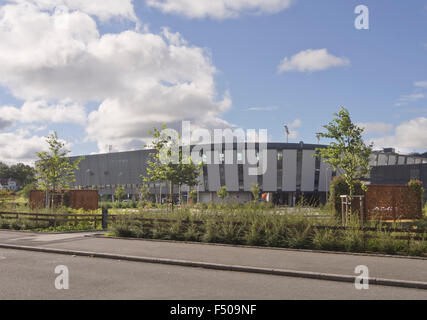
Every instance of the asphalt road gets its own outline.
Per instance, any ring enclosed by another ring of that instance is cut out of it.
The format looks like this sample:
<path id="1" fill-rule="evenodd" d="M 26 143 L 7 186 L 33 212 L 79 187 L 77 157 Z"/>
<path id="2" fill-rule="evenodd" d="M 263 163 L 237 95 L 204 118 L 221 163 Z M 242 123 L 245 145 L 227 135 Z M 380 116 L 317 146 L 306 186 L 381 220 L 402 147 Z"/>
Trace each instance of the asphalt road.
<path id="1" fill-rule="evenodd" d="M 337 282 L 235 272 L 209 270 L 195 268 L 81 257 L 4 249 L 0 249 L 0 299 L 209 299 L 355 299 L 427 299 L 427 291 L 423 290 L 376 286 L 372 286 L 367 290 L 356 290 L 353 284 Z M 54 270 L 57 265 L 66 265 L 69 271 L 69 290 L 57 290 L 54 285 L 57 275 Z"/>

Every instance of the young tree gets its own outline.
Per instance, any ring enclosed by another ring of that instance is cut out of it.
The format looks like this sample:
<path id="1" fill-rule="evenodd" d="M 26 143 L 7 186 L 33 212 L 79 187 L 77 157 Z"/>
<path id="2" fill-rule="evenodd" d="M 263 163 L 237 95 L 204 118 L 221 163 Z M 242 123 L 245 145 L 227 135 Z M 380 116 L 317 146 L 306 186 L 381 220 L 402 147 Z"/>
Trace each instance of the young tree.
<path id="1" fill-rule="evenodd" d="M 370 170 L 369 163 L 373 145 L 366 145 L 361 137 L 364 130 L 352 122 L 349 112 L 346 108 L 342 107 L 339 112 L 334 114 L 337 117 L 328 124 L 322 127 L 326 129 L 326 133 L 317 133 L 317 138 L 322 138 L 333 139 L 327 148 L 318 148 L 316 156 L 322 158 L 326 163 L 330 164 L 333 169 L 341 172 L 349 189 L 349 197 L 352 202 L 355 190 L 355 184 L 356 180 L 367 176 Z"/>
<path id="2" fill-rule="evenodd" d="M 125 194 L 124 190 L 125 192 L 124 186 L 120 185 L 118 185 L 115 189 L 115 197 L 118 202 L 120 202 L 122 198 L 126 197 L 125 196 Z"/>
<path id="3" fill-rule="evenodd" d="M 251 191 L 253 198 L 254 201 L 258 201 L 260 192 L 260 189 L 258 184 L 253 183 L 251 187 Z"/>
<path id="4" fill-rule="evenodd" d="M 159 182 L 166 181 L 169 183 L 170 193 L 170 203 L 173 204 L 173 186 L 177 185 L 181 188 L 182 185 L 193 187 L 199 183 L 198 178 L 200 174 L 200 169 L 203 164 L 195 165 L 191 159 L 186 159 L 183 154 L 182 148 L 177 145 L 178 141 L 167 132 L 166 126 L 162 126 L 162 132 L 156 128 L 149 132 L 153 137 L 152 145 L 156 152 L 150 154 L 151 159 L 147 163 L 148 165 L 146 175 L 141 176 L 145 182 Z M 177 154 L 174 153 L 174 150 L 178 150 Z M 167 152 L 161 152 L 165 150 Z"/>
<path id="5" fill-rule="evenodd" d="M 220 190 L 217 191 L 218 198 L 219 197 L 222 201 L 223 202 L 225 201 L 223 200 L 229 196 L 229 193 L 226 186 L 222 186 Z"/>
<path id="6" fill-rule="evenodd" d="M 188 195 L 189 196 L 189 200 L 190 198 L 192 203 L 193 204 L 197 202 L 198 195 L 196 190 L 191 190 Z"/>
<path id="7" fill-rule="evenodd" d="M 151 198 L 150 192 L 149 188 L 147 184 L 143 184 L 140 189 L 140 197 L 142 201 L 149 201 Z"/>
<path id="8" fill-rule="evenodd" d="M 55 192 L 62 189 L 70 187 L 71 182 L 75 182 L 75 170 L 77 170 L 81 161 L 82 161 L 83 157 L 81 157 L 74 161 L 72 161 L 66 156 L 71 152 L 64 148 L 66 144 L 59 139 L 56 132 L 45 138 L 49 146 L 49 151 L 37 152 L 36 155 L 40 159 L 36 161 L 36 178 L 40 187 L 46 191 L 46 207 L 50 207 L 49 202 L 49 192 L 51 191 Z"/>

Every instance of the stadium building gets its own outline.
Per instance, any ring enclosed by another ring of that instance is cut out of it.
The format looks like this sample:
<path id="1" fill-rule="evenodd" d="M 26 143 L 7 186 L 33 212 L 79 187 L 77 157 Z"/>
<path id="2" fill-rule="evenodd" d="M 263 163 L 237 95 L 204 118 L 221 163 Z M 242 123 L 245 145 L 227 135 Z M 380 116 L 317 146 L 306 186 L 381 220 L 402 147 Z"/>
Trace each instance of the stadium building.
<path id="1" fill-rule="evenodd" d="M 297 143 L 266 143 L 266 170 L 261 175 L 250 175 L 250 169 L 257 166 L 249 164 L 247 150 L 248 146 L 244 144 L 224 144 L 218 147 L 213 145 L 203 147 L 201 153 L 204 162 L 209 164 L 204 165 L 199 178 L 199 185 L 193 188 L 198 194 L 199 202 L 219 202 L 217 192 L 222 186 L 226 186 L 230 196 L 227 201 L 244 202 L 251 200 L 251 188 L 253 184 L 258 184 L 261 191 L 269 194 L 270 199 L 276 203 L 286 205 L 294 205 L 303 197 L 309 201 L 324 202 L 328 195 L 330 181 L 337 173 L 333 171 L 331 167 L 320 159 L 314 156 L 317 148 L 324 148 L 324 145 Z M 76 180 L 72 187 L 86 189 L 91 188 L 98 189 L 102 197 L 113 197 L 116 186 L 123 185 L 128 198 L 138 198 L 140 189 L 144 182 L 141 176 L 146 173 L 147 163 L 153 150 L 142 150 L 91 155 L 85 156 L 76 173 Z M 416 156 L 408 156 L 396 154 L 391 148 L 377 151 L 372 154 L 370 165 L 378 168 L 391 166 L 387 175 L 394 175 L 394 166 L 400 170 L 404 167 L 424 164 L 423 168 L 427 167 L 427 159 Z M 164 182 L 154 182 L 148 184 L 150 191 L 158 202 L 163 201 L 166 197 L 170 187 Z M 186 201 L 189 188 L 185 186 L 180 189 L 175 186 L 172 191 L 177 195 L 180 191 Z M 382 180 L 378 178 L 381 171 L 373 170 L 374 183 L 388 183 L 389 180 Z M 227 152 L 233 156 L 232 164 L 225 161 L 225 156 Z M 407 183 L 411 177 L 410 173 L 407 178 L 402 178 L 398 183 Z"/>

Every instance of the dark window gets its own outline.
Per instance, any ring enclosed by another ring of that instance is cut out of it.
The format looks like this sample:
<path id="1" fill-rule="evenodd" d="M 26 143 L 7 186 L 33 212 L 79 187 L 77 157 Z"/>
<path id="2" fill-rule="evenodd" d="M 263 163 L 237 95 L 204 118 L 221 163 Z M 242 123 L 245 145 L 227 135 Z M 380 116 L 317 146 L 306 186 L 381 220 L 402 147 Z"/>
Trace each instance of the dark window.
<path id="1" fill-rule="evenodd" d="M 319 183 L 320 171 L 321 161 L 320 157 L 316 157 L 315 160 L 315 174 L 314 187 L 314 191 L 317 192 L 319 191 Z M 315 153 L 318 154 L 318 153 L 319 152 Z"/>
<path id="2" fill-rule="evenodd" d="M 238 174 L 239 186 L 239 190 L 241 190 L 241 192 L 244 188 L 244 182 L 243 173 L 244 167 L 243 169 L 243 164 L 238 164 Z"/>
<path id="3" fill-rule="evenodd" d="M 296 185 L 296 189 L 297 191 L 301 191 L 302 177 L 302 161 L 303 153 L 302 149 L 301 149 L 297 151 L 297 166 Z"/>
<path id="4" fill-rule="evenodd" d="M 278 190 L 282 190 L 283 171 L 283 151 L 278 151 L 277 156 L 277 186 Z"/>

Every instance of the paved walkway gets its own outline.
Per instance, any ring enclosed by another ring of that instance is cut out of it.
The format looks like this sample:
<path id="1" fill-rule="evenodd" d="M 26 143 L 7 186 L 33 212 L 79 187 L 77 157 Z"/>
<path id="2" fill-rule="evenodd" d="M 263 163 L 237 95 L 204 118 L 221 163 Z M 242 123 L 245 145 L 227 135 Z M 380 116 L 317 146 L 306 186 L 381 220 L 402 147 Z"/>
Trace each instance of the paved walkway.
<path id="1" fill-rule="evenodd" d="M 334 254 L 285 250 L 266 249 L 198 244 L 180 243 L 142 240 L 130 240 L 93 237 L 94 233 L 78 233 L 53 235 L 49 234 L 24 233 L 4 231 L 0 231 L 0 243 L 7 244 L 44 247 L 49 248 L 125 255 L 147 257 L 183 260 L 232 265 L 314 272 L 355 276 L 354 269 L 359 265 L 366 265 L 369 269 L 369 276 L 373 278 L 381 278 L 399 280 L 427 282 L 427 260 L 385 257 L 348 255 L 344 254 Z"/>

